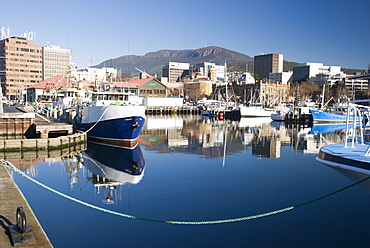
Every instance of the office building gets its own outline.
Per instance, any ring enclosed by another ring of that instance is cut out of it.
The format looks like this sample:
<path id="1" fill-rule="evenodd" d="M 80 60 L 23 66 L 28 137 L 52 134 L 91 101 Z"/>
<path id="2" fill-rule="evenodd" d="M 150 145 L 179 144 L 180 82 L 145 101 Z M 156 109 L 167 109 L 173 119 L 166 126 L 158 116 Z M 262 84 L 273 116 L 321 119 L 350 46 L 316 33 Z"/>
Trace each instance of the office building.
<path id="1" fill-rule="evenodd" d="M 43 54 L 43 80 L 46 80 L 55 76 L 58 75 L 65 77 L 67 76 L 67 72 L 68 72 L 71 61 L 71 57 L 70 50 L 68 49 L 63 49 L 58 46 L 49 45 L 47 46 L 42 48 Z"/>
<path id="2" fill-rule="evenodd" d="M 293 81 L 296 82 L 294 81 L 304 82 L 302 81 L 308 82 L 308 81 L 320 83 L 333 83 L 339 80 L 342 80 L 345 76 L 345 74 L 341 71 L 341 67 L 339 66 L 324 66 L 323 63 L 313 63 L 309 62 L 307 63 L 301 64 L 298 66 L 293 68 Z"/>
<path id="3" fill-rule="evenodd" d="M 208 62 L 204 62 L 202 63 L 197 63 L 195 66 L 195 70 L 202 73 L 202 75 L 206 77 L 211 81 L 224 81 L 225 73 L 225 66 L 221 65 L 217 65 L 214 63 Z"/>
<path id="4" fill-rule="evenodd" d="M 10 37 L 0 41 L 0 77 L 3 94 L 10 100 L 24 100 L 27 95 L 25 92 L 27 87 L 33 85 L 42 81 L 42 47 L 34 45 L 34 41 L 19 37 Z"/>
<path id="5" fill-rule="evenodd" d="M 262 80 L 266 80 L 269 78 L 269 74 L 272 73 L 278 73 L 283 71 L 283 54 L 277 54 L 271 53 L 273 54 L 264 54 L 256 56 L 254 56 L 254 77 L 259 79 Z"/>
<path id="6" fill-rule="evenodd" d="M 162 68 L 162 76 L 168 78 L 168 82 L 181 82 L 183 77 L 184 77 L 189 74 L 190 63 L 169 62 Z"/>

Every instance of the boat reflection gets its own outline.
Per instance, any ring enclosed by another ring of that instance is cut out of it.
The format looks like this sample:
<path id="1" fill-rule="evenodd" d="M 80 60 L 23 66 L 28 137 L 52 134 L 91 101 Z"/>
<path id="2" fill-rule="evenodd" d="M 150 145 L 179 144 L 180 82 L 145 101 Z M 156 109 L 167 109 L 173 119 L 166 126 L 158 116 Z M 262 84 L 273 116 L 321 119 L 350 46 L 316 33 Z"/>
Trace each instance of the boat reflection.
<path id="1" fill-rule="evenodd" d="M 127 184 L 136 184 L 140 182 L 144 175 L 145 161 L 140 146 L 137 146 L 133 149 L 126 149 L 117 147 L 113 147 L 94 143 L 88 143 L 88 150 L 81 152 L 81 161 L 83 161 L 83 165 L 92 173 L 92 177 L 88 177 L 88 181 L 94 184 L 99 194 L 102 189 L 105 195 L 104 203 L 113 204 L 115 200 L 123 196 L 116 193 L 117 186 Z"/>
<path id="2" fill-rule="evenodd" d="M 332 166 L 326 165 L 333 169 L 350 179 L 354 182 L 357 182 L 370 176 L 370 170 L 360 169 L 360 171 L 357 170 L 359 170 L 357 167 L 353 166 L 353 169 L 347 167 L 347 169 L 342 168 L 334 166 Z M 359 184 L 359 185 L 369 193 L 370 193 L 370 179 L 369 179 L 365 181 Z"/>

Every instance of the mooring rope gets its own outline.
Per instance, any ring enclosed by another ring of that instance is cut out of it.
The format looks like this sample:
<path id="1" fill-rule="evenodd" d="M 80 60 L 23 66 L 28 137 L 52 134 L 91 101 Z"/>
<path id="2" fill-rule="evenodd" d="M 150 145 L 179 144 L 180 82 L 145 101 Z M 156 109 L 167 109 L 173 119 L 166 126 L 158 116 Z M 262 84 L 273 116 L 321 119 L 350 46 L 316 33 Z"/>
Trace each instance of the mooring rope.
<path id="1" fill-rule="evenodd" d="M 110 105 L 107 106 L 107 107 L 103 112 L 100 117 L 89 129 L 84 132 L 87 133 L 95 127 L 100 121 L 101 120 L 108 109 Z"/>
<path id="2" fill-rule="evenodd" d="M 303 203 L 273 211 L 244 217 L 225 219 L 218 220 L 198 221 L 186 221 L 164 220 L 152 219 L 134 216 L 132 215 L 121 213 L 96 206 L 86 202 L 77 199 L 60 192 L 42 183 L 27 175 L 23 172 L 14 166 L 11 162 L 1 159 L 0 161 L 8 168 L 16 172 L 22 176 L 26 178 L 40 186 L 50 191 L 70 200 L 88 207 L 104 212 L 112 214 L 131 219 L 134 219 L 152 222 L 171 224 L 184 225 L 197 225 L 214 224 L 229 223 L 250 220 L 265 217 L 292 210 L 297 208 L 320 200 L 345 190 L 363 182 L 370 179 L 370 176 L 369 176 L 347 186 L 312 200 L 307 201 Z"/>

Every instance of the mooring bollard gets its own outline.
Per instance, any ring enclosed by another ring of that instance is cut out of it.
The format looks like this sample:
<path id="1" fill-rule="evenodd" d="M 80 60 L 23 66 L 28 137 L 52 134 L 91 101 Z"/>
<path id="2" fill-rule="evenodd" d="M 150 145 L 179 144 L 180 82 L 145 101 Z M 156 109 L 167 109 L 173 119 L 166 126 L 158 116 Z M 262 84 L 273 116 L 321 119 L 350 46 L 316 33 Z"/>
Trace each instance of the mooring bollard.
<path id="1" fill-rule="evenodd" d="M 22 206 L 18 206 L 16 213 L 16 221 L 19 232 L 23 234 L 26 232 L 27 225 L 26 224 L 26 216 Z"/>
<path id="2" fill-rule="evenodd" d="M 8 226 L 11 236 L 13 244 L 13 245 L 24 244 L 29 244 L 35 242 L 36 240 L 33 234 L 32 233 L 32 228 L 29 226 L 27 226 L 26 215 L 24 210 L 22 206 L 18 206 L 16 212 L 16 225 L 10 225 Z"/>

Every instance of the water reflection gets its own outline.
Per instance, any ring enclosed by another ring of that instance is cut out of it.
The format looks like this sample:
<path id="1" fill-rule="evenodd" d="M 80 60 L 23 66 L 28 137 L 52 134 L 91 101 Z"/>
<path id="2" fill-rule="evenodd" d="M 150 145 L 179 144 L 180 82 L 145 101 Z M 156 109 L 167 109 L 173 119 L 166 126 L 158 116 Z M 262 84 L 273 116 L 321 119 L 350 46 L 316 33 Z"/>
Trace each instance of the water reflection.
<path id="1" fill-rule="evenodd" d="M 119 186 L 126 184 L 136 184 L 140 182 L 144 175 L 145 161 L 140 146 L 133 149 L 127 149 L 109 146 L 93 143 L 88 143 L 88 149 L 79 155 L 81 161 L 83 161 L 83 165 L 91 172 L 91 176 L 86 177 L 88 181 L 94 184 L 94 185 L 99 195 L 102 191 L 104 198 L 103 202 L 107 204 L 113 204 L 122 198 L 122 187 L 117 190 Z"/>
<path id="2" fill-rule="evenodd" d="M 247 150 L 251 150 L 253 155 L 260 157 L 277 158 L 281 157 L 281 149 L 285 146 L 289 146 L 296 152 L 310 153 L 317 154 L 321 146 L 329 144 L 342 142 L 343 138 L 342 125 L 310 126 L 286 126 L 284 122 L 274 122 L 269 118 L 242 118 L 239 120 L 217 120 L 196 116 L 177 116 L 174 118 L 167 116 L 149 116 L 140 137 L 139 143 L 140 143 L 155 151 L 164 153 L 175 152 L 196 154 L 204 156 L 205 158 L 220 157 Z"/>

